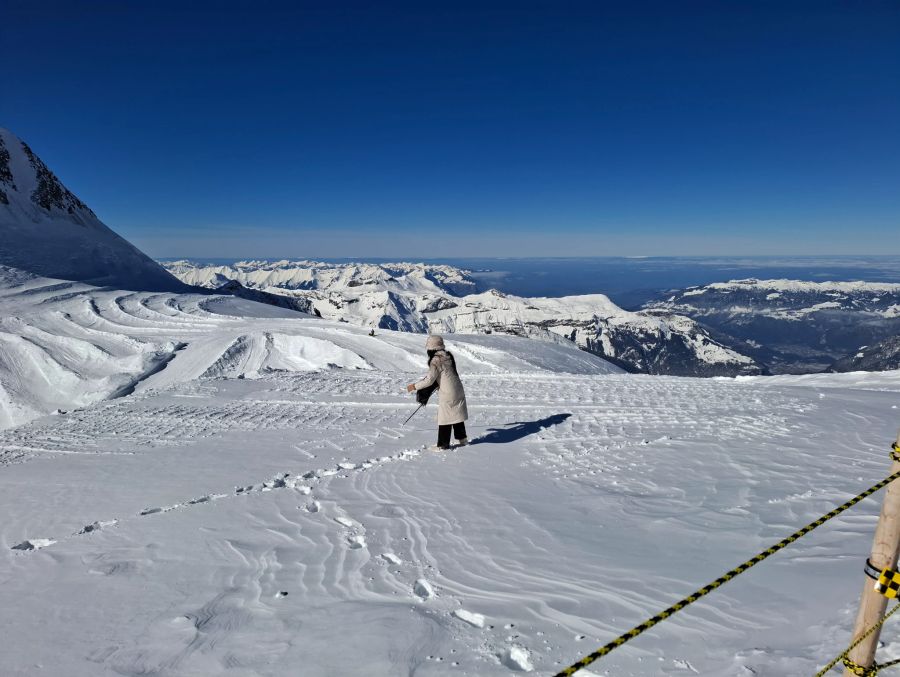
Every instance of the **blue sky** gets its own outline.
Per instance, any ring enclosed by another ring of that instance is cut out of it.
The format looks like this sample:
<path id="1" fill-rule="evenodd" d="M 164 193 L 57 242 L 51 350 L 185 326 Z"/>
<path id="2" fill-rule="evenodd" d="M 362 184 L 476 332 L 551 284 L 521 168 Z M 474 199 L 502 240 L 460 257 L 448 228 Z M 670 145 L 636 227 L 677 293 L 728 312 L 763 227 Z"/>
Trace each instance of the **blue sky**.
<path id="1" fill-rule="evenodd" d="M 730 2 L 294 3 L 181 3 L 37 2 L 0 0 L 0 40 L 8 63 L 0 90 L 0 124 L 22 137 L 109 225 L 155 256 L 451 257 L 455 256 L 900 253 L 900 6 L 895 2 Z"/>

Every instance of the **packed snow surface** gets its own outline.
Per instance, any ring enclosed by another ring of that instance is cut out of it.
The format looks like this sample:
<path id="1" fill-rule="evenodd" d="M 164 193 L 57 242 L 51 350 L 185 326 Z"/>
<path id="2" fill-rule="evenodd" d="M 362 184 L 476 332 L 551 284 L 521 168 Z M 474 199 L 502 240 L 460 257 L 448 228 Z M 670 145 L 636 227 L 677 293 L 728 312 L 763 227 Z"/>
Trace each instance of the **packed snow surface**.
<path id="1" fill-rule="evenodd" d="M 82 407 L 0 430 L 0 675 L 135 675 L 346 676 L 551 674 L 881 479 L 889 467 L 887 452 L 900 420 L 900 372 L 736 379 L 702 379 L 625 375 L 574 347 L 495 336 L 453 337 L 452 345 L 469 399 L 471 445 L 436 454 L 433 407 L 401 425 L 415 405 L 403 386 L 426 369 L 421 336 L 384 331 L 371 338 L 363 330 L 236 299 L 84 289 L 46 280 L 22 279 L 4 292 L 6 355 L 22 376 L 17 393 L 31 393 L 31 405 L 52 406 L 51 386 L 59 382 Z M 589 668 L 594 675 L 810 675 L 847 645 L 881 495 L 863 503 Z M 887 627 L 881 660 L 900 656 L 893 628 Z"/>

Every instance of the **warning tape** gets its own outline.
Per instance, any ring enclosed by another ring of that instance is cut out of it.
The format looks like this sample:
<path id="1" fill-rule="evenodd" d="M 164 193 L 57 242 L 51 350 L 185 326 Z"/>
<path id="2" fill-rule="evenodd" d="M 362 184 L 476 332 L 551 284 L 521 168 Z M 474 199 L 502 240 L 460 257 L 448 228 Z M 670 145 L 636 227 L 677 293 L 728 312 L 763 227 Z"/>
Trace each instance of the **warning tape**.
<path id="1" fill-rule="evenodd" d="M 554 677 L 571 677 L 579 670 L 584 668 L 700 599 L 721 586 L 799 539 L 861 501 L 875 493 L 900 477 L 900 470 L 882 480 L 843 504 L 753 557 L 749 560 L 727 572 L 717 579 L 628 631 L 554 675 Z M 900 448 L 895 443 L 892 447 L 891 457 L 900 463 Z"/>
<path id="2" fill-rule="evenodd" d="M 876 630 L 881 627 L 886 620 L 897 611 L 900 610 L 900 603 L 898 603 L 891 610 L 886 613 L 873 625 L 869 628 L 852 643 L 846 650 L 837 656 L 827 665 L 814 676 L 817 677 L 822 677 L 835 666 L 839 662 L 843 661 L 843 664 L 854 674 L 863 677 L 867 677 L 877 674 L 878 670 L 885 668 L 900 662 L 900 661 L 893 661 L 880 665 L 876 663 L 870 668 L 866 668 L 856 663 L 849 658 L 850 652 L 854 649 Z"/>
<path id="3" fill-rule="evenodd" d="M 854 662 L 848 656 L 843 656 L 843 665 L 852 673 L 861 677 L 874 677 L 880 670 L 900 664 L 900 659 L 893 660 L 882 664 L 874 663 L 871 667 L 867 668 Z"/>

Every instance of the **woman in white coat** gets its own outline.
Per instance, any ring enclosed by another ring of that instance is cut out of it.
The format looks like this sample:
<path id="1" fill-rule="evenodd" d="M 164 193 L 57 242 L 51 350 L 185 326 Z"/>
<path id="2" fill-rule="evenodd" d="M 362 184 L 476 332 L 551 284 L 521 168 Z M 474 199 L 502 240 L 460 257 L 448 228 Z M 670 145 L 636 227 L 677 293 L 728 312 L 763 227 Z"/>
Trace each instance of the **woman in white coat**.
<path id="1" fill-rule="evenodd" d="M 437 419 L 438 425 L 438 449 L 450 449 L 451 428 L 459 446 L 465 445 L 468 441 L 464 421 L 468 419 L 467 405 L 464 389 L 458 374 L 453 356 L 445 347 L 442 337 L 432 334 L 426 341 L 426 349 L 429 359 L 429 374 L 422 380 L 407 386 L 408 393 L 434 386 L 439 389 L 439 399 Z"/>

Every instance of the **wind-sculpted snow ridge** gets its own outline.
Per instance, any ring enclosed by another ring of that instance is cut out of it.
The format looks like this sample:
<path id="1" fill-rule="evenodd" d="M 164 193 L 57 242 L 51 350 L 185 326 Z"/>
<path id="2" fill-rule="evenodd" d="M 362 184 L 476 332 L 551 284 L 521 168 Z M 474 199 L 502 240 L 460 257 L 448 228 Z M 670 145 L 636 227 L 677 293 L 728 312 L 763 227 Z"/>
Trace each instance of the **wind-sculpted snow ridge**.
<path id="1" fill-rule="evenodd" d="M 386 328 L 409 332 L 449 332 L 467 334 L 512 334 L 552 342 L 571 342 L 630 371 L 657 374 L 712 376 L 762 373 L 761 367 L 751 358 L 720 343 L 692 319 L 668 313 L 635 313 L 623 310 L 602 294 L 551 298 L 524 298 L 496 292 L 458 294 L 474 284 L 467 272 L 447 266 L 431 266 L 423 264 L 326 264 L 307 261 L 243 262 L 228 266 L 203 266 L 181 261 L 164 265 L 185 283 L 215 288 L 231 280 L 269 294 L 305 299 L 320 316 L 365 327 Z"/>
<path id="2" fill-rule="evenodd" d="M 0 428 L 18 425 L 39 416 L 89 406 L 100 401 L 174 383 L 201 378 L 253 378 L 270 371 L 303 371 L 327 369 L 384 369 L 421 374 L 425 369 L 423 339 L 415 335 L 381 331 L 373 338 L 365 329 L 326 321 L 286 309 L 229 296 L 120 291 L 40 277 L 0 266 Z M 551 371 L 582 373 L 611 373 L 619 370 L 609 363 L 568 346 L 533 344 L 523 339 L 463 337 L 451 343 L 461 367 L 472 372 Z"/>
<path id="3" fill-rule="evenodd" d="M 746 279 L 693 287 L 670 294 L 666 299 L 645 305 L 648 310 L 685 315 L 703 322 L 722 334 L 723 342 L 769 366 L 776 372 L 822 371 L 837 361 L 837 369 L 844 369 L 862 349 L 900 334 L 900 284 L 864 282 L 810 282 L 794 280 L 768 280 Z M 876 359 L 865 361 L 873 369 L 892 369 L 890 359 Z"/>
<path id="4" fill-rule="evenodd" d="M 324 675 L 549 675 L 883 477 L 890 464 L 886 449 L 894 436 L 900 390 L 869 390 L 863 374 L 708 379 L 547 373 L 509 362 L 503 370 L 479 364 L 463 347 L 486 361 L 492 340 L 541 346 L 511 337 L 478 336 L 456 346 L 470 403 L 470 446 L 433 454 L 434 423 L 428 408 L 407 426 L 400 425 L 415 405 L 403 388 L 409 373 L 376 369 L 259 372 L 255 378 L 209 378 L 138 390 L 133 395 L 0 432 L 0 457 L 19 461 L 0 467 L 0 602 L 4 638 L 0 674 L 46 674 L 88 677 L 104 674 L 207 674 Z M 848 642 L 854 620 L 860 564 L 870 544 L 879 506 L 875 500 L 863 504 L 591 667 L 595 674 L 664 675 L 811 674 Z M 398 360 L 392 350 L 419 336 L 393 334 L 379 351 L 383 360 Z M 340 326 L 346 341 L 381 343 L 357 329 Z M 896 655 L 900 645 L 889 640 L 883 655 Z"/>
<path id="5" fill-rule="evenodd" d="M 17 268 L 37 275 L 145 291 L 170 291 L 182 290 L 186 287 L 149 258 L 103 224 L 85 204 L 69 191 L 30 148 L 7 130 L 0 128 L 0 265 Z"/>

